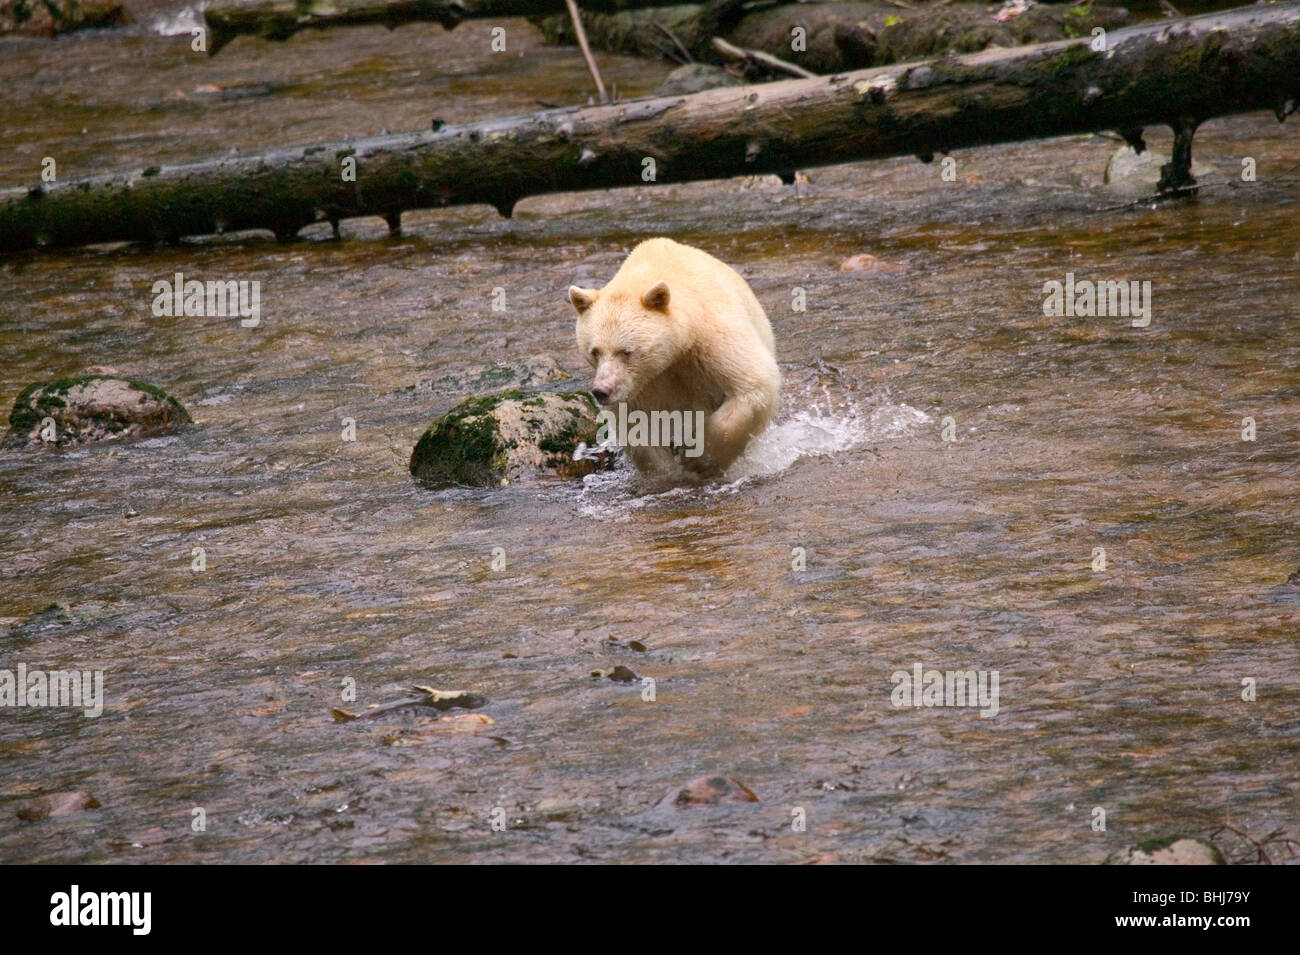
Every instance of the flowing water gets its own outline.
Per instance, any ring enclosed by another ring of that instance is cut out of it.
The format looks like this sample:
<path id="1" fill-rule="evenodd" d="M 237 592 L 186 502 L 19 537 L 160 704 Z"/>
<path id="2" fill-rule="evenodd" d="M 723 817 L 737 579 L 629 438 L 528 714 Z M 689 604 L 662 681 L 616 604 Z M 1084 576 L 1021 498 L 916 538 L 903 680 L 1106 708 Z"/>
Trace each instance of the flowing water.
<path id="1" fill-rule="evenodd" d="M 1087 136 L 957 153 L 957 182 L 910 158 L 816 170 L 794 188 L 766 178 L 527 199 L 510 222 L 481 207 L 406 215 L 400 239 L 377 220 L 346 221 L 340 243 L 319 230 L 288 246 L 254 234 L 155 249 L 115 246 L 0 259 L 0 349 L 5 403 L 26 384 L 104 364 L 155 382 L 186 404 L 197 426 L 179 435 L 72 452 L 0 454 L 0 664 L 104 670 L 105 713 L 11 708 L 0 713 L 0 856 L 5 861 L 826 861 L 1093 862 L 1139 839 L 1230 824 L 1260 839 L 1278 828 L 1299 839 L 1297 644 L 1296 460 L 1300 454 L 1300 186 L 1294 125 L 1260 114 L 1206 124 L 1195 157 L 1213 170 L 1196 201 L 1125 209 L 1099 183 L 1114 141 Z M 587 82 L 577 51 L 543 47 L 525 21 L 507 21 L 510 53 L 488 53 L 490 23 L 308 33 L 278 45 L 242 38 L 211 60 L 189 52 L 189 35 L 162 36 L 143 27 L 48 41 L 0 41 L 1 183 L 34 182 L 47 154 L 66 176 L 480 117 L 584 100 Z M 492 366 L 552 355 L 582 383 L 566 286 L 603 283 L 636 240 L 661 233 L 705 248 L 743 271 L 772 318 L 785 384 L 782 415 L 726 479 L 708 487 L 645 494 L 626 470 L 569 483 L 432 491 L 411 481 L 406 462 L 418 434 Z M 179 271 L 191 278 L 260 281 L 262 320 L 153 317 L 151 285 Z M 1044 316 L 1044 282 L 1080 279 L 1151 281 L 1150 326 L 1122 317 Z M 893 673 L 923 669 L 998 671 L 999 709 L 893 706 Z M 490 720 L 403 715 L 340 724 L 330 711 L 401 699 L 411 683 L 476 692 Z M 694 778 L 717 773 L 743 781 L 760 802 L 679 809 L 660 801 Z M 37 794 L 88 791 L 101 809 L 22 824 L 13 809 Z M 604 56 L 606 79 L 628 97 L 650 91 L 669 67 Z M 840 273 L 839 262 L 863 251 L 902 269 Z M 623 683 L 589 673 L 622 665 L 655 684 Z M 68 614 L 10 629 L 57 601 Z M 1258 181 L 1241 182 L 1242 156 L 1257 160 Z"/>

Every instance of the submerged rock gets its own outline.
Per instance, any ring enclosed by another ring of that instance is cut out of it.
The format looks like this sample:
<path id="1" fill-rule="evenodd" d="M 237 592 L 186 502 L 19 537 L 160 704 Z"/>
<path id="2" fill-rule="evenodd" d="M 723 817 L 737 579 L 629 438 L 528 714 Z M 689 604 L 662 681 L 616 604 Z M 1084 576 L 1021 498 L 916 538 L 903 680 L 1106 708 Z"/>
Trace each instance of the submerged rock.
<path id="1" fill-rule="evenodd" d="M 1285 583 L 1274 587 L 1267 591 L 1266 596 L 1270 602 L 1277 604 L 1291 604 L 1300 603 L 1300 569 L 1290 574 Z"/>
<path id="2" fill-rule="evenodd" d="M 673 70 L 650 95 L 659 96 L 690 94 L 718 87 L 744 85 L 745 81 L 720 67 L 701 63 L 690 63 Z"/>
<path id="3" fill-rule="evenodd" d="M 12 624 L 6 632 L 6 639 L 18 643 L 28 643 L 51 632 L 62 631 L 79 623 L 68 604 L 55 602 L 48 605 L 43 609 L 26 620 Z"/>
<path id="4" fill-rule="evenodd" d="M 661 801 L 661 805 L 670 805 L 679 809 L 695 806 L 709 805 L 750 803 L 759 801 L 758 797 L 743 784 L 731 778 L 723 776 L 709 776 L 695 779 L 676 792 L 670 793 Z"/>
<path id="5" fill-rule="evenodd" d="M 622 665 L 618 665 L 611 669 L 594 669 L 590 671 L 590 677 L 595 678 L 606 677 L 614 681 L 627 683 L 636 681 L 639 677 L 629 668 Z"/>
<path id="6" fill-rule="evenodd" d="M 1103 180 L 1107 188 L 1119 196 L 1139 198 L 1156 195 L 1161 173 L 1161 167 L 1171 161 L 1168 155 L 1148 149 L 1139 154 L 1131 146 L 1125 145 L 1113 151 L 1108 161 Z M 1213 173 L 1211 168 L 1193 159 L 1191 172 L 1199 180 Z"/>
<path id="7" fill-rule="evenodd" d="M 0 0 L 0 35 L 52 36 L 85 28 L 116 26 L 133 21 L 120 0 Z"/>
<path id="8" fill-rule="evenodd" d="M 870 253 L 859 253 L 844 260 L 839 267 L 840 272 L 888 273 L 906 270 L 907 266 L 899 263 L 894 263 L 879 259 Z"/>
<path id="9" fill-rule="evenodd" d="M 1113 865 L 1226 865 L 1224 858 L 1218 847 L 1206 840 L 1184 835 L 1175 835 L 1141 843 L 1107 857 L 1104 864 Z"/>
<path id="10" fill-rule="evenodd" d="M 130 439 L 172 431 L 192 422 L 189 414 L 178 401 L 151 384 L 117 375 L 93 374 L 32 384 L 19 395 L 9 418 L 10 429 L 3 442 L 7 448 L 38 447 L 63 448 L 104 441 Z"/>
<path id="11" fill-rule="evenodd" d="M 478 363 L 470 364 L 454 373 L 423 381 L 405 389 L 418 394 L 445 394 L 450 396 L 480 394 L 494 390 L 527 388 L 569 380 L 571 376 L 551 355 L 539 354 L 530 356 L 520 361 L 490 364 Z"/>
<path id="12" fill-rule="evenodd" d="M 433 423 L 416 444 L 410 460 L 410 471 L 416 478 L 434 485 L 462 485 L 495 486 L 529 476 L 546 475 L 573 478 L 598 470 L 605 462 L 588 459 L 574 460 L 574 453 L 580 443 L 595 445 L 597 426 L 595 401 L 585 392 L 525 392 L 512 390 L 485 397 L 467 399 Z"/>
<path id="13" fill-rule="evenodd" d="M 39 821 L 48 818 L 57 818 L 81 813 L 93 809 L 100 808 L 100 804 L 93 796 L 81 791 L 70 791 L 40 796 L 22 803 L 16 810 L 16 816 L 21 820 L 29 822 Z"/>

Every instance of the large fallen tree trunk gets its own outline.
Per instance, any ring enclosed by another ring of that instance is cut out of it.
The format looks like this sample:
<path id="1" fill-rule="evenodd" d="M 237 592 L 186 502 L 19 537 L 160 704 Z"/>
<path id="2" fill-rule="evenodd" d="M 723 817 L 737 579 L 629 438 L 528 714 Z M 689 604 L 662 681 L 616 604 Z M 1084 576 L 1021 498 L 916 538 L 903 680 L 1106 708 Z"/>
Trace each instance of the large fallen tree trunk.
<path id="1" fill-rule="evenodd" d="M 214 0 L 203 12 L 210 33 L 209 52 L 213 54 L 239 35 L 255 35 L 274 40 L 284 40 L 300 30 L 378 24 L 392 28 L 404 23 L 422 21 L 437 22 L 449 29 L 466 20 L 472 19 L 535 16 L 566 12 L 565 0 Z M 614 11 L 656 6 L 665 0 L 583 0 L 581 7 L 585 10 Z M 739 6 L 742 0 L 723 0 L 723 6 Z"/>
<path id="2" fill-rule="evenodd" d="M 281 149 L 265 153 L 0 193 L 0 249 L 124 240 L 174 240 L 186 236 L 266 227 L 287 240 L 307 223 L 370 215 L 382 215 L 395 227 L 403 210 L 487 202 L 508 216 L 519 198 L 540 193 L 639 185 L 652 158 L 658 184 L 767 172 L 789 175 L 797 168 L 904 154 L 926 155 L 977 145 L 1115 128 L 1137 141 L 1144 125 L 1167 123 L 1179 134 L 1170 186 L 1186 185 L 1191 131 L 1209 117 L 1268 108 L 1283 118 L 1300 98 L 1300 2 L 1292 1 L 1131 28 L 1109 34 L 1104 53 L 1081 41 L 1065 41 L 837 75 L 568 109 L 334 144 Z"/>
<path id="3" fill-rule="evenodd" d="M 789 3 L 761 9 L 739 8 L 720 18 L 714 6 L 689 4 L 607 12 L 587 11 L 582 18 L 591 44 L 602 51 L 654 58 L 682 59 L 667 31 L 697 61 L 724 63 L 711 44 L 716 34 L 740 48 L 760 51 L 794 63 L 815 73 L 830 73 L 907 61 L 949 52 L 972 53 L 993 45 L 1007 47 L 1072 38 L 1090 38 L 1095 27 L 1113 31 L 1134 22 L 1127 9 L 1091 3 L 1030 6 L 1018 15 L 1000 22 L 987 4 L 963 2 L 900 7 L 883 0 L 832 0 L 813 4 Z M 568 45 L 576 42 L 569 18 L 550 15 L 532 18 L 548 42 Z M 802 42 L 796 50 L 791 41 L 797 28 L 803 31 Z"/>

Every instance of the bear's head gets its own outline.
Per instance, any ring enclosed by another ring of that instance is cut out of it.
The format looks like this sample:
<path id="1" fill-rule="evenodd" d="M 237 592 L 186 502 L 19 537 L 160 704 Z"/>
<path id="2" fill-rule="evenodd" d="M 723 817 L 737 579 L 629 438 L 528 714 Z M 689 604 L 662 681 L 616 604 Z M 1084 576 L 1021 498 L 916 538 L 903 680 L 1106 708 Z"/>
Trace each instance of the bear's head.
<path id="1" fill-rule="evenodd" d="M 576 332 L 579 348 L 595 370 L 590 392 L 601 405 L 608 406 L 633 400 L 641 388 L 671 366 L 683 354 L 679 325 L 670 310 L 670 292 L 668 284 L 661 280 L 637 295 L 622 290 L 569 288 L 569 299 L 578 313 Z"/>

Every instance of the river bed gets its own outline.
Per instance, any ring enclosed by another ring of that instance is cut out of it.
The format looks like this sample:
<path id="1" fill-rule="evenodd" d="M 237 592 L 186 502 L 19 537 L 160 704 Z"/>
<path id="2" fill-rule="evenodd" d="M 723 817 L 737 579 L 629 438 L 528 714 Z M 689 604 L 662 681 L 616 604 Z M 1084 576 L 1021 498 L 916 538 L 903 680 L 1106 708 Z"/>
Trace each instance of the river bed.
<path id="1" fill-rule="evenodd" d="M 1195 201 L 1126 209 L 1100 182 L 1115 141 L 1093 135 L 958 152 L 955 182 L 911 158 L 810 170 L 794 187 L 769 177 L 525 199 L 509 221 L 484 206 L 405 215 L 400 239 L 379 220 L 346 221 L 338 243 L 322 228 L 287 246 L 259 233 L 161 248 L 111 246 L 0 259 L 0 350 L 6 408 L 25 384 L 107 364 L 176 394 L 196 420 L 184 434 L 66 453 L 0 453 L 0 664 L 104 670 L 104 715 L 49 709 L 0 711 L 0 815 L 40 793 L 85 790 L 101 807 L 76 816 L 0 826 L 4 862 L 1093 862 L 1145 838 L 1232 825 L 1259 838 L 1279 828 L 1300 839 L 1297 610 L 1300 435 L 1300 180 L 1294 126 L 1262 114 L 1209 122 L 1196 134 L 1195 159 L 1211 168 Z M 0 44 L 1 183 L 35 182 L 44 155 L 71 176 L 474 118 L 584 101 L 588 79 L 576 50 L 545 47 L 526 21 L 506 21 L 510 53 L 489 53 L 490 22 L 303 33 L 280 45 L 243 37 L 211 60 L 145 28 Z M 406 463 L 417 436 L 487 369 L 549 355 L 584 385 L 566 287 L 604 283 L 637 239 L 662 234 L 705 248 L 744 273 L 772 319 L 786 389 L 776 427 L 727 480 L 707 488 L 645 495 L 627 470 L 569 483 L 435 491 L 412 482 Z M 153 316 L 151 285 L 174 276 L 260 281 L 262 322 Z M 998 672 L 999 709 L 894 706 L 892 674 L 922 668 Z M 1151 319 L 1044 315 L 1044 282 L 1077 279 L 1151 282 Z M 413 683 L 483 694 L 488 720 L 415 716 L 337 723 L 330 711 L 399 699 Z M 675 809 L 670 796 L 692 779 L 713 774 L 743 781 L 759 802 Z M 670 66 L 602 55 L 605 77 L 629 97 L 650 92 Z M 900 269 L 841 273 L 842 260 L 865 251 Z M 47 628 L 14 627 L 56 601 L 69 609 Z M 654 683 L 623 683 L 589 674 L 622 665 Z M 1168 130 L 1147 131 L 1151 147 L 1168 151 Z M 1256 159 L 1257 181 L 1241 181 L 1243 156 Z"/>

